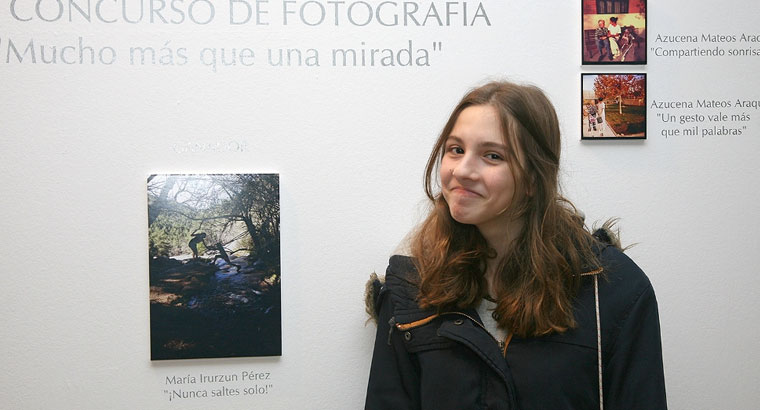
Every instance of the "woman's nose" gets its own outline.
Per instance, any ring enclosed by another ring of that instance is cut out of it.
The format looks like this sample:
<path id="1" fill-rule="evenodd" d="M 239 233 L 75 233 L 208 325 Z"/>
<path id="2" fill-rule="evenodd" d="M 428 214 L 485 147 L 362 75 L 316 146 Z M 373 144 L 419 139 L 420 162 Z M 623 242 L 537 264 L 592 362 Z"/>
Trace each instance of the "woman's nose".
<path id="1" fill-rule="evenodd" d="M 475 156 L 470 154 L 466 154 L 462 157 L 461 157 L 454 168 L 452 168 L 452 175 L 458 179 L 470 179 L 474 180 L 478 178 L 477 159 L 479 159 Z"/>

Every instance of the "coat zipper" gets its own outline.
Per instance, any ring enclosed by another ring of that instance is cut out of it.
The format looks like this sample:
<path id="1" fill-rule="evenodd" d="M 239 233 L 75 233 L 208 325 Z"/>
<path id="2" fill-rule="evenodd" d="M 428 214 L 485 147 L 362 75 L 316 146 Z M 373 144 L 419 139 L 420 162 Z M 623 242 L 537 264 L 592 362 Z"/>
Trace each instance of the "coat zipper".
<path id="1" fill-rule="evenodd" d="M 484 325 L 474 318 L 462 312 L 453 311 L 451 312 L 445 312 L 441 315 L 450 314 L 455 314 L 463 316 L 469 319 L 483 329 L 492 339 L 497 345 L 502 352 L 502 356 L 506 357 L 506 351 L 507 347 L 506 340 L 512 339 L 508 335 L 505 341 L 500 341 L 493 336 L 490 331 L 487 330 Z"/>
<path id="2" fill-rule="evenodd" d="M 440 315 L 451 314 L 460 315 L 465 317 L 469 319 L 483 329 L 492 339 L 499 347 L 502 352 L 503 357 L 506 358 L 506 352 L 508 344 L 511 339 L 512 334 L 510 332 L 504 342 L 500 342 L 487 330 L 483 324 L 471 316 L 467 314 L 461 312 L 455 311 L 450 312 L 445 312 Z M 506 375 L 502 374 L 502 378 L 506 385 L 508 394 L 513 407 L 515 405 L 515 400 L 513 396 L 513 392 L 510 383 L 507 378 Z M 490 364 L 491 367 L 498 371 L 494 364 Z"/>

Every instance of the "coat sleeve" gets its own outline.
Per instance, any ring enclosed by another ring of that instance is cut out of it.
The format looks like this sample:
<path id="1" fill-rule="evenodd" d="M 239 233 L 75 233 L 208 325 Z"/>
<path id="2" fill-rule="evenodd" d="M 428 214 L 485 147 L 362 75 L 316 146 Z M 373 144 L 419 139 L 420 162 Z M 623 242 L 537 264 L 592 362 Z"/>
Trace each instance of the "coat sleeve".
<path id="1" fill-rule="evenodd" d="M 662 348 L 657 303 L 651 283 L 633 303 L 628 315 L 622 323 L 604 371 L 604 408 L 608 410 L 638 409 L 657 410 L 666 410 L 667 406 L 662 358 Z"/>
<path id="2" fill-rule="evenodd" d="M 390 323 L 393 316 L 393 308 L 389 297 L 382 291 L 376 303 L 378 311 L 377 330 L 370 372 L 365 406 L 365 410 L 411 410 L 420 408 L 419 397 L 419 374 L 412 357 L 406 350 L 401 339 L 399 332 L 392 328 Z"/>

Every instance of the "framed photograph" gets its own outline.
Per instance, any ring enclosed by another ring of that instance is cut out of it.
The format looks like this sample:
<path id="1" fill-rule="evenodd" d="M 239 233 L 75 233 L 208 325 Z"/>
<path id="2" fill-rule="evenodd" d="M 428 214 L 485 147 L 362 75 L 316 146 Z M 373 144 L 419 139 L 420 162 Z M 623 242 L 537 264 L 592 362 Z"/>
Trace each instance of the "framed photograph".
<path id="1" fill-rule="evenodd" d="M 159 174 L 147 178 L 151 360 L 260 356 L 281 356 L 280 227 L 279 174 L 203 174 L 193 175 Z"/>
<path id="2" fill-rule="evenodd" d="M 582 64 L 646 64 L 647 60 L 646 5 L 646 0 L 582 0 Z"/>
<path id="3" fill-rule="evenodd" d="M 640 73 L 582 73 L 581 78 L 581 139 L 646 139 L 646 100 L 646 74 Z"/>

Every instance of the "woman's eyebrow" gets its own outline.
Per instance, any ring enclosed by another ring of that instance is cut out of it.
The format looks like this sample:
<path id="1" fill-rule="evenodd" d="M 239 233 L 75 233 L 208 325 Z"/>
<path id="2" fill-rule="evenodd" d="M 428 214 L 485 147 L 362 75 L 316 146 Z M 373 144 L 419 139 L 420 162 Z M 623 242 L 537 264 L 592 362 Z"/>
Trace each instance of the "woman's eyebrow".
<path id="1" fill-rule="evenodd" d="M 478 143 L 479 147 L 487 148 L 491 148 L 498 149 L 506 151 L 506 145 L 499 143 L 489 141 L 487 142 Z M 447 143 L 451 140 L 457 143 L 461 144 L 463 143 L 462 139 L 454 135 L 449 135 L 445 142 Z"/>
<path id="2" fill-rule="evenodd" d="M 481 147 L 498 149 L 506 151 L 506 147 L 504 144 L 493 142 L 486 142 L 479 144 Z"/>

